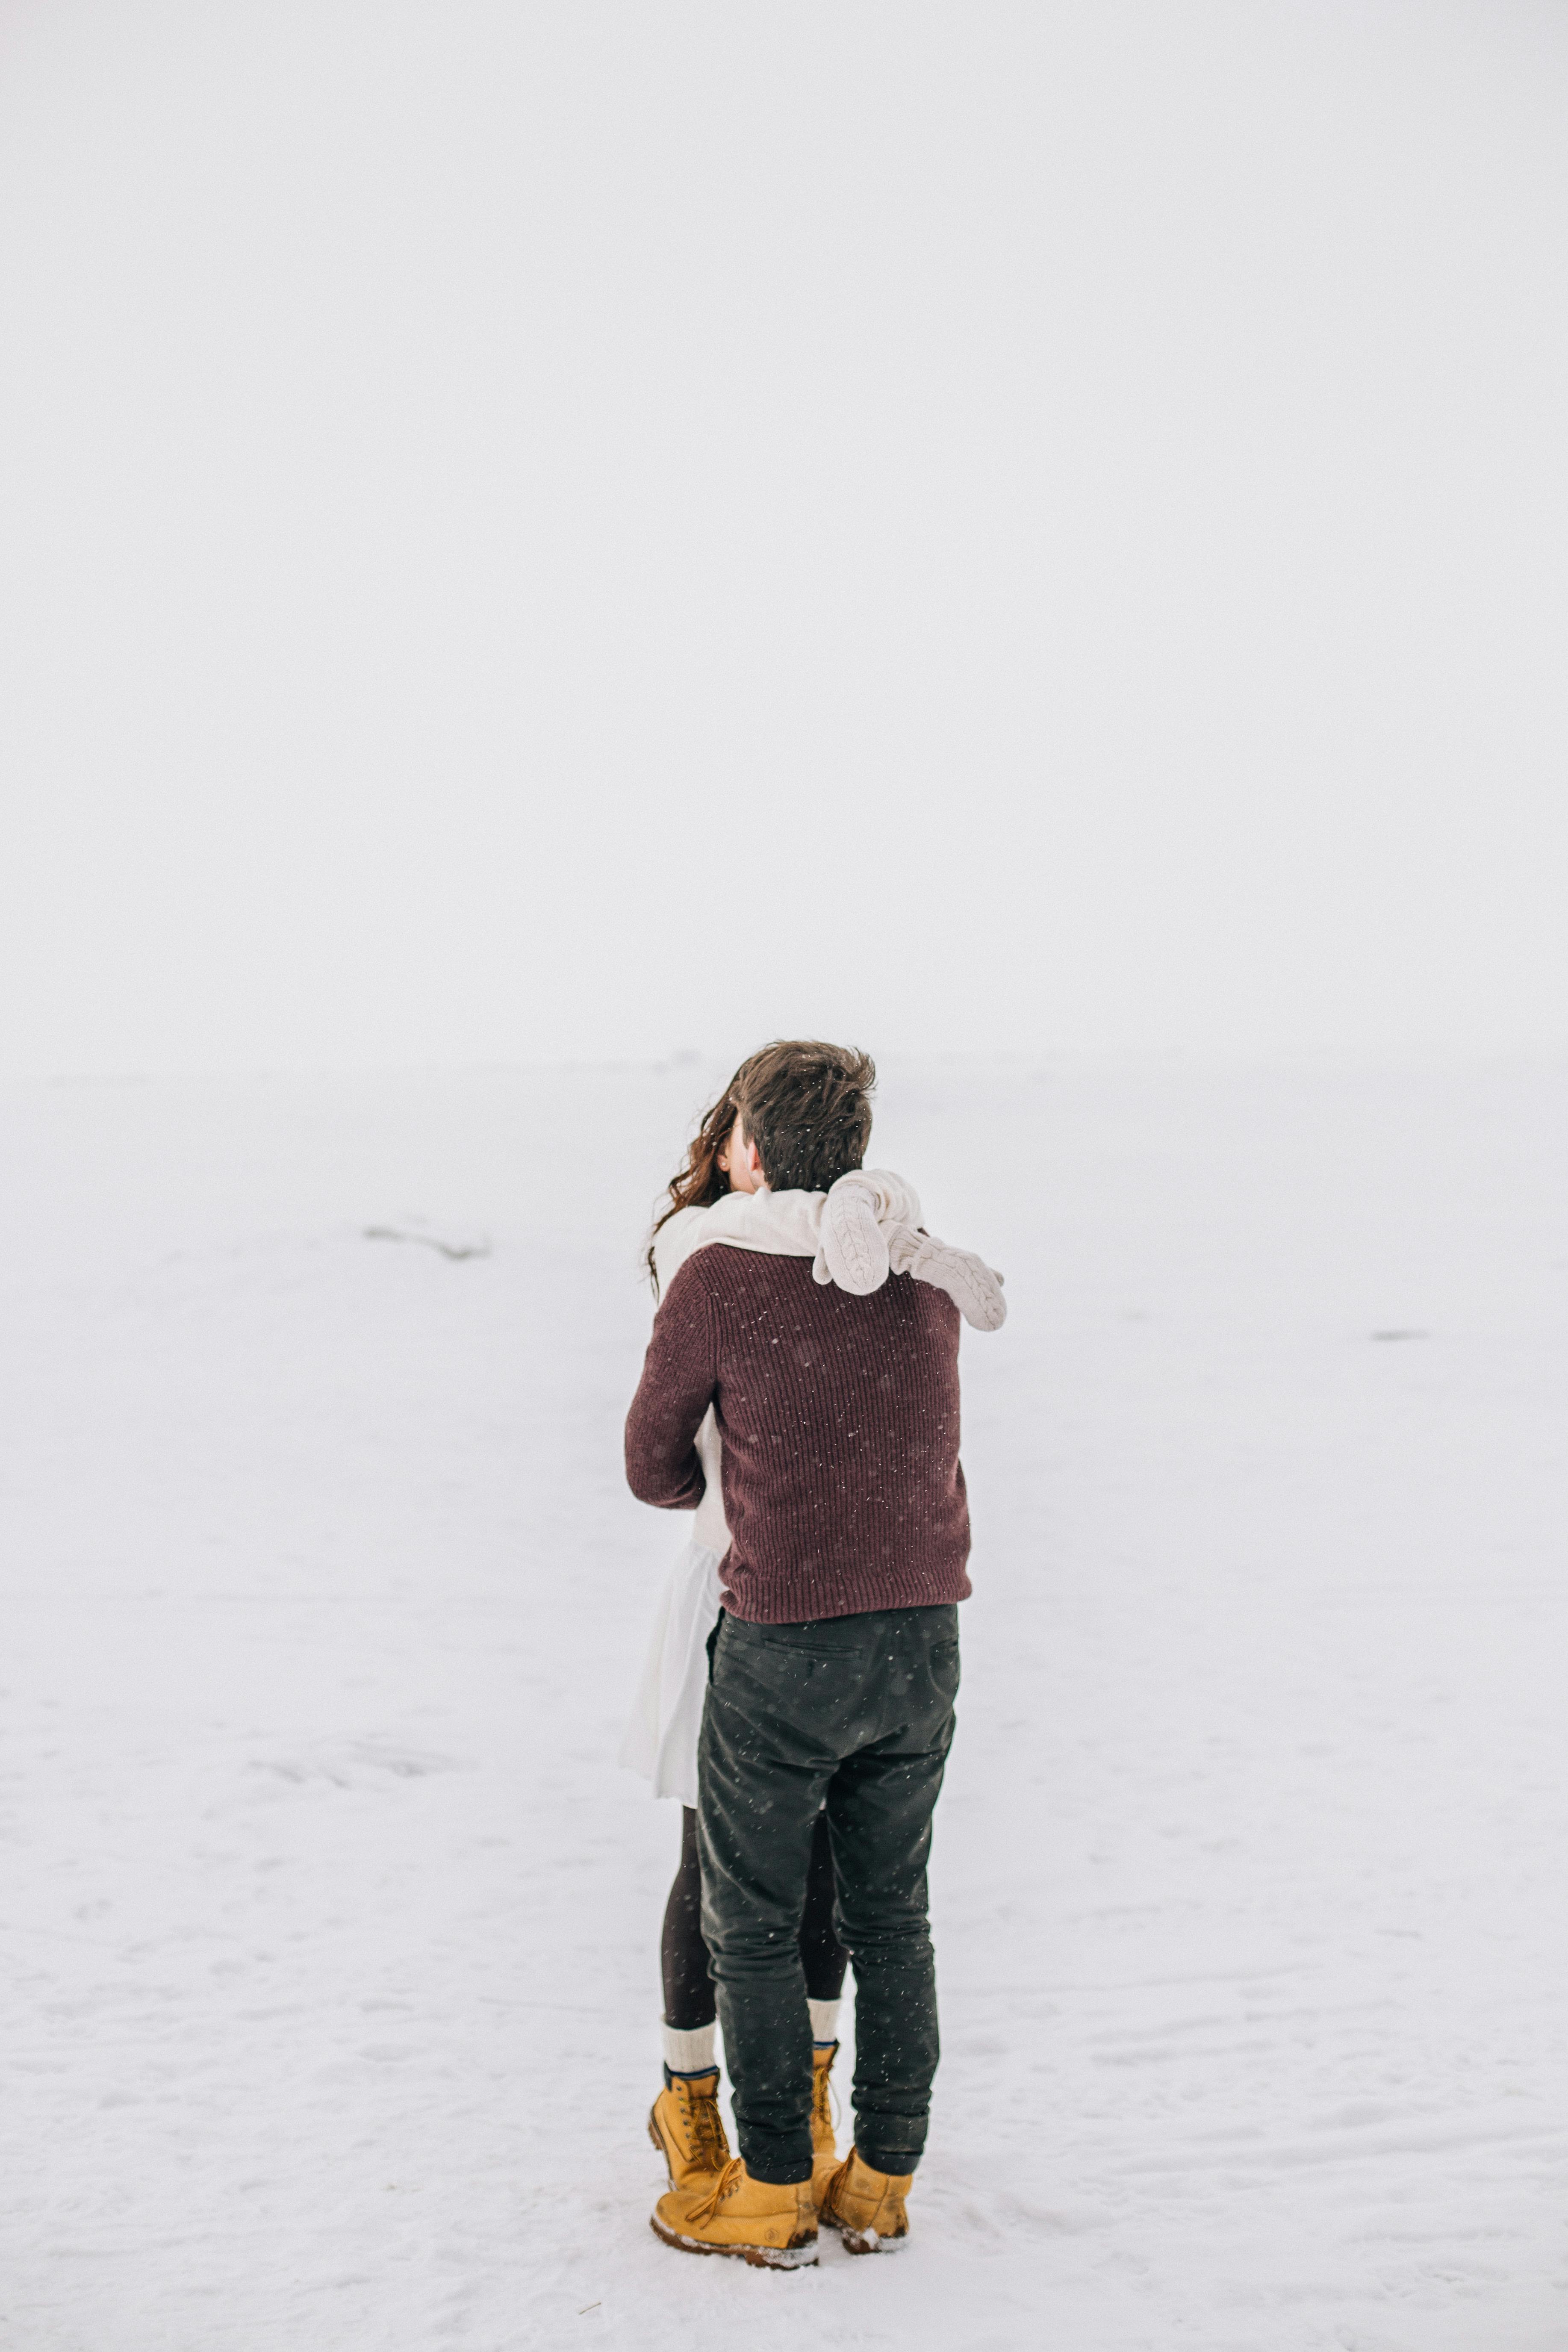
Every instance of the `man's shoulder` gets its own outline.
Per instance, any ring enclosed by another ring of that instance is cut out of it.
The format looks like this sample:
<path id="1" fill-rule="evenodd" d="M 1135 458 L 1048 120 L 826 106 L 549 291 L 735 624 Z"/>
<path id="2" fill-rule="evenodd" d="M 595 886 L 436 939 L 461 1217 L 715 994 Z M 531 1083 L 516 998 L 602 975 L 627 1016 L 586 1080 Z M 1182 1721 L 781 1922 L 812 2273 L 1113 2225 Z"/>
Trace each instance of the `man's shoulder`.
<path id="1" fill-rule="evenodd" d="M 819 1288 L 813 1277 L 811 1259 L 805 1255 L 767 1253 L 716 1241 L 693 1249 L 680 1265 L 671 1283 L 668 1295 L 673 1297 L 678 1289 L 687 1296 L 700 1289 L 714 1299 L 756 1296 L 759 1292 L 786 1295 L 804 1286 L 807 1293 Z"/>
<path id="2" fill-rule="evenodd" d="M 826 1336 L 837 1329 L 847 1342 L 879 1327 L 886 1344 L 955 1344 L 962 1322 L 956 1306 L 945 1291 L 905 1275 L 891 1276 L 877 1290 L 860 1296 L 816 1280 L 811 1258 L 771 1254 L 717 1244 L 697 1248 L 679 1268 L 667 1296 L 679 1296 L 692 1307 L 701 1297 L 721 1315 L 726 1307 L 740 1309 L 749 1322 L 760 1312 L 784 1311 L 795 1326 L 805 1321 Z"/>

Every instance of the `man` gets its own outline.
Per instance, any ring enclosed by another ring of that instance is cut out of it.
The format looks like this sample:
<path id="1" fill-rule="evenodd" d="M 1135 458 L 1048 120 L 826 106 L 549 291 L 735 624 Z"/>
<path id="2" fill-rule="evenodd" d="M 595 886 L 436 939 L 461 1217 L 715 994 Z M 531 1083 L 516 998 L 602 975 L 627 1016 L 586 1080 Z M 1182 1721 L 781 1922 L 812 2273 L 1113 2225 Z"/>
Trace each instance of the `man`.
<path id="1" fill-rule="evenodd" d="M 690 2175 L 658 2201 L 652 2225 L 668 2244 L 782 2266 L 815 2260 L 819 2217 L 857 2253 L 898 2245 L 908 2233 L 906 2199 L 924 2143 L 939 2043 L 925 1880 L 931 1818 L 953 1729 L 959 1668 L 956 1603 L 967 1596 L 968 1514 L 959 1454 L 958 1310 L 943 1290 L 897 1274 L 865 1297 L 815 1281 L 810 1260 L 721 1247 L 700 1250 L 679 1268 L 662 1303 L 626 1428 L 627 1479 L 639 1499 L 667 1509 L 695 1509 L 705 1487 L 695 1436 L 711 1403 L 721 1441 L 724 1513 L 731 1535 L 698 1757 L 701 1912 L 733 2086 L 740 2158 Z M 786 1042 L 745 1065 L 729 1165 L 773 1190 L 824 1191 L 862 1162 L 870 1130 L 870 1061 L 847 1048 Z M 798 1941 L 815 1821 L 826 1806 L 841 1936 L 857 1974 L 856 2144 L 814 2194 L 811 2122 L 813 2050 Z"/>

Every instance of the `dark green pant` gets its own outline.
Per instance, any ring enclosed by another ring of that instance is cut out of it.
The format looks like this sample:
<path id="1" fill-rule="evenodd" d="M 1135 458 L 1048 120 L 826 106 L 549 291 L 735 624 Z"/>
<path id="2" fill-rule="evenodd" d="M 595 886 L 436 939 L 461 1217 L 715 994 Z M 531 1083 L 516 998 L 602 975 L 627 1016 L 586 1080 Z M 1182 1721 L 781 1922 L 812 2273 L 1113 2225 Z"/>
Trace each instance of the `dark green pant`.
<path id="1" fill-rule="evenodd" d="M 855 2141 L 865 2161 L 887 2173 L 912 2172 L 923 2148 L 939 2047 L 933 1955 L 928 1928 L 926 1873 L 932 1814 L 953 1732 L 959 1667 L 956 1607 L 948 1603 L 785 1625 L 759 1625 L 723 1615 L 710 1644 L 710 1682 L 699 1748 L 699 1808 L 703 1922 L 733 2090 L 740 2150 L 752 2176 L 770 2182 L 797 2182 L 810 2173 L 811 2039 L 798 1943 L 816 1814 L 826 1800 L 837 1884 L 836 1930 L 851 1955 L 856 1980 Z"/>

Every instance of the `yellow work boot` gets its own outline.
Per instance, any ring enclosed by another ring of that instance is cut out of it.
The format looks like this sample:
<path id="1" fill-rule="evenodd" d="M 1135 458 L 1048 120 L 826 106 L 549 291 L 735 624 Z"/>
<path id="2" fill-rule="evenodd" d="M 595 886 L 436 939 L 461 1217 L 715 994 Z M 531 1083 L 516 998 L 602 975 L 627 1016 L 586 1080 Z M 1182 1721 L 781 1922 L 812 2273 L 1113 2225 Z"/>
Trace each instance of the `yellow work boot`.
<path id="1" fill-rule="evenodd" d="M 817 2261 L 817 2230 L 811 2179 L 779 2186 L 752 2179 L 742 2159 L 731 2159 L 721 2173 L 673 2189 L 659 2199 L 650 2221 L 655 2233 L 669 2246 L 694 2252 L 740 2257 L 754 2266 L 794 2268 Z"/>
<path id="2" fill-rule="evenodd" d="M 666 2160 L 671 2190 L 694 2188 L 722 2173 L 731 2157 L 718 2102 L 719 2073 L 716 2069 L 693 2076 L 667 2075 L 667 2085 L 654 2104 L 648 2117 L 648 2135 Z"/>
<path id="3" fill-rule="evenodd" d="M 907 2241 L 909 2228 L 904 2200 L 912 2184 L 912 2175 L 889 2175 L 870 2168 L 853 2147 L 848 2157 L 831 2176 L 818 2199 L 819 2221 L 841 2232 L 847 2252 L 854 2255 L 892 2251 Z"/>
<path id="4" fill-rule="evenodd" d="M 838 2045 L 837 2042 L 813 2048 L 813 2095 L 811 2122 L 813 2150 L 813 2197 L 819 2205 L 827 2180 L 838 2164 L 829 2095 L 829 2074 Z"/>

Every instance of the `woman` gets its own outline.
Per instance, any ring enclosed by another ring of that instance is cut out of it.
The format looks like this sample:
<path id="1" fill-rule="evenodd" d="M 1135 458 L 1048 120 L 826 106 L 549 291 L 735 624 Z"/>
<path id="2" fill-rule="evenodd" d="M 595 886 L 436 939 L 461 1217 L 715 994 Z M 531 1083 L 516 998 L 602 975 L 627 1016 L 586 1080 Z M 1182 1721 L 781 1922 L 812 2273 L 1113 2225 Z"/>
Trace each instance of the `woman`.
<path id="1" fill-rule="evenodd" d="M 899 1270 L 947 1288 L 973 1325 L 995 1329 L 1005 1317 L 998 1279 L 982 1262 L 922 1233 L 919 1198 L 899 1177 L 858 1167 L 869 1133 L 870 1057 L 832 1046 L 805 1043 L 772 1045 L 747 1060 L 703 1118 L 651 1237 L 647 1261 L 656 1297 L 662 1297 L 693 1249 L 718 1244 L 813 1258 L 815 1278 L 864 1295 Z M 665 2086 L 649 2116 L 650 2136 L 665 2156 L 673 2186 L 727 2161 L 728 2145 L 717 2103 L 716 2002 L 701 1927 L 697 1830 L 697 1743 L 707 1677 L 707 1643 L 720 1614 L 720 1566 L 730 1542 L 723 1514 L 721 1439 L 710 1407 L 695 1439 L 707 1486 L 689 1542 L 672 1570 L 622 1760 L 652 1780 L 655 1796 L 679 1798 L 683 1809 L 680 1861 L 666 1909 L 661 1945 Z M 746 1135 L 746 1095 L 783 1057 L 808 1077 L 827 1121 L 848 1138 L 851 1170 L 825 1191 L 769 1190 L 757 1144 Z M 814 2043 L 813 2176 L 824 2179 L 837 2161 L 827 2091 L 847 1955 L 835 1933 L 833 1869 L 826 1812 L 817 1817 L 799 1942 Z"/>

